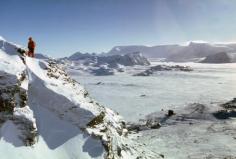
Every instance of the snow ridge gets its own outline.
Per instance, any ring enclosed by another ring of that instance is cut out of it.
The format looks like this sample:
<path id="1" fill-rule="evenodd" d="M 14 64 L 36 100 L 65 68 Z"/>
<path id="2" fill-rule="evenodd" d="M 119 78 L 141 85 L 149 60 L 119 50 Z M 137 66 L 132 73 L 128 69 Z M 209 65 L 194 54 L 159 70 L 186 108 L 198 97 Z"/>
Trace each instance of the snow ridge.
<path id="1" fill-rule="evenodd" d="M 37 146 L 37 138 L 43 138 L 45 142 L 50 149 L 54 149 L 63 146 L 72 136 L 81 135 L 85 136 L 81 141 L 83 152 L 83 158 L 125 159 L 148 158 L 152 159 L 160 158 L 159 154 L 146 149 L 145 146 L 136 142 L 133 135 L 126 129 L 126 124 L 121 116 L 109 109 L 101 105 L 91 98 L 89 96 L 88 92 L 76 81 L 70 78 L 62 68 L 52 59 L 46 60 L 33 59 L 19 55 L 16 50 L 17 50 L 18 46 L 11 43 L 5 42 L 2 41 L 2 48 L 0 40 L 0 59 L 1 57 L 0 65 L 1 71 L 6 72 L 18 78 L 15 83 L 19 83 L 19 86 L 24 93 L 20 93 L 15 98 L 16 103 L 13 107 L 13 114 L 20 122 L 15 123 L 9 122 L 5 122 L 5 126 L 1 127 L 2 134 L 8 134 L 10 130 L 14 130 L 11 134 L 10 139 L 17 131 L 20 135 L 14 141 L 28 141 L 23 145 L 33 145 Z M 65 126 L 70 127 L 73 132 L 68 131 L 67 133 L 53 141 L 54 136 L 60 135 L 59 130 L 62 132 Z M 50 125 L 52 118 L 53 117 L 61 129 L 52 130 L 56 125 Z M 22 59 L 26 62 L 24 66 Z M 47 137 L 48 132 L 51 137 Z M 46 123 L 41 121 L 45 119 Z M 66 135 L 72 135 L 67 138 Z M 37 153 L 33 155 L 42 155 Z M 20 127 L 16 125 L 20 123 Z M 44 114 L 51 114 L 48 116 Z M 88 147 L 85 145 L 91 145 Z M 67 158 L 73 158 L 71 156 Z M 19 99 L 24 99 L 23 101 Z"/>

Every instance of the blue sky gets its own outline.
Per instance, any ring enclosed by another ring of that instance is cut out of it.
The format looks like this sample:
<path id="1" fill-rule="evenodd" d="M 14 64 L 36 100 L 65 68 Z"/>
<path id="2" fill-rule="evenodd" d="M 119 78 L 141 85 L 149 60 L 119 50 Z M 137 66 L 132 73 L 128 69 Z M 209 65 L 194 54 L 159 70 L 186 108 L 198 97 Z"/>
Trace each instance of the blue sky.
<path id="1" fill-rule="evenodd" d="M 193 40 L 200 40 L 212 42 L 229 42 L 236 41 L 236 0 L 2 0 L 0 7 L 0 13 L 1 17 L 0 24 L 0 35 L 10 41 L 26 46 L 28 37 L 32 36 L 35 40 L 37 44 L 37 52 L 43 53 L 56 57 L 68 56 L 76 51 L 87 52 L 98 52 L 109 51 L 113 46 L 120 45 L 151 45 L 181 43 Z"/>

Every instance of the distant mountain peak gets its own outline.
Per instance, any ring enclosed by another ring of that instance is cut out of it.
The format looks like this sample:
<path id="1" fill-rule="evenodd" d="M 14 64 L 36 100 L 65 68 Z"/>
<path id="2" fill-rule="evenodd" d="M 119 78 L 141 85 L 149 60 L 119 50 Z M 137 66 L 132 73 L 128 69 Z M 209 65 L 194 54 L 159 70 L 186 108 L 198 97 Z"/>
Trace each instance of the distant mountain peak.
<path id="1" fill-rule="evenodd" d="M 3 41 L 5 41 L 5 39 L 1 36 L 0 35 L 0 40 Z"/>
<path id="2" fill-rule="evenodd" d="M 200 40 L 192 40 L 194 41 L 189 41 L 185 43 L 189 45 L 194 44 L 211 44 L 209 42 Z"/>

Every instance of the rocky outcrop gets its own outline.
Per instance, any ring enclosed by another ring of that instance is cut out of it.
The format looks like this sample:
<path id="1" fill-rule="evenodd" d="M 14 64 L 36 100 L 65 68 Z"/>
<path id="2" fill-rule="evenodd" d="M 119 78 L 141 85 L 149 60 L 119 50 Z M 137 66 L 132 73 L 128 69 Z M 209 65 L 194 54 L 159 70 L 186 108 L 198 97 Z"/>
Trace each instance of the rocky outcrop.
<path id="1" fill-rule="evenodd" d="M 25 72 L 22 72 L 19 77 L 1 71 L 0 74 L 0 117 L 1 121 L 0 125 L 4 125 L 3 124 L 8 121 L 12 121 L 15 125 L 19 131 L 18 137 L 21 139 L 23 144 L 27 146 L 30 146 L 36 143 L 37 139 L 37 129 L 34 117 L 33 118 L 33 113 L 29 108 L 27 104 L 28 97 L 27 92 L 28 91 L 21 87 L 22 82 L 26 81 L 25 76 Z"/>
<path id="2" fill-rule="evenodd" d="M 216 116 L 215 112 L 216 113 L 220 112 L 225 109 L 220 102 L 215 102 L 210 104 L 201 104 L 199 103 L 189 104 L 185 106 L 177 107 L 174 108 L 175 115 L 168 116 L 167 110 L 161 110 L 157 112 L 150 114 L 140 121 L 140 123 L 144 123 L 148 120 L 151 120 L 161 124 L 161 127 L 158 129 L 154 129 L 143 131 L 142 132 L 143 135 L 136 140 L 142 141 L 148 145 L 150 145 L 150 149 L 158 151 L 158 150 L 162 149 L 161 151 L 166 158 L 176 158 L 180 159 L 185 158 L 189 158 L 193 159 L 198 158 L 226 158 L 228 159 L 236 157 L 235 148 L 235 137 L 236 133 L 235 118 L 229 110 L 224 112 L 225 114 L 222 113 L 222 116 Z M 228 105 L 230 107 L 234 106 L 235 101 L 231 101 L 224 104 Z M 224 114 L 227 118 L 222 118 Z"/>
<path id="3" fill-rule="evenodd" d="M 88 92 L 77 82 L 69 77 L 66 73 L 56 62 L 52 60 L 47 61 L 39 61 L 37 65 L 32 59 L 27 59 L 26 62 L 31 68 L 35 68 L 39 67 L 45 71 L 44 75 L 38 76 L 37 71 L 33 69 L 29 69 L 29 72 L 31 72 L 32 79 L 34 79 L 31 83 L 32 86 L 35 86 L 40 83 L 50 83 L 49 86 L 43 84 L 40 86 L 40 90 L 33 90 L 42 92 L 34 100 L 38 104 L 52 112 L 62 120 L 70 122 L 75 126 L 79 128 L 83 133 L 91 136 L 96 139 L 100 140 L 103 146 L 106 151 L 104 155 L 104 159 L 115 159 L 130 158 L 151 159 L 160 158 L 159 154 L 149 151 L 144 148 L 142 148 L 142 144 L 137 143 L 129 137 L 125 121 L 118 114 L 107 108 L 106 108 L 90 98 Z M 45 98 L 44 94 L 51 96 L 50 101 L 57 100 L 57 103 L 45 104 Z M 57 89 L 60 88 L 59 90 L 64 90 L 69 89 L 68 93 L 64 94 Z M 135 151 L 140 148 L 140 152 Z M 59 105 L 57 104 L 58 102 L 63 104 Z M 51 88 L 53 92 L 49 91 Z M 65 100 L 63 96 L 66 96 Z"/>
<path id="4" fill-rule="evenodd" d="M 220 110 L 214 113 L 213 113 L 216 118 L 226 120 L 224 119 L 228 119 L 235 118 L 236 116 L 236 98 L 234 98 L 234 99 L 228 102 L 221 104 L 221 107 L 224 108 Z"/>
<path id="5" fill-rule="evenodd" d="M 100 76 L 114 75 L 115 73 L 114 74 L 114 69 L 109 68 L 105 66 L 102 66 L 102 67 L 91 69 L 91 72 L 93 75 Z"/>
<path id="6" fill-rule="evenodd" d="M 234 99 L 225 103 L 219 104 L 216 107 L 214 104 L 213 108 L 203 104 L 197 103 L 190 104 L 182 108 L 179 108 L 174 111 L 175 110 L 161 111 L 152 113 L 148 115 L 147 115 L 145 119 L 140 119 L 138 123 L 129 123 L 128 122 L 127 127 L 130 131 L 134 131 L 136 132 L 153 129 L 158 129 L 162 127 L 163 126 L 170 126 L 180 124 L 187 124 L 191 125 L 197 123 L 202 120 L 203 121 L 217 122 L 221 120 L 228 120 L 232 119 L 236 117 L 236 98 L 234 98 Z"/>
<path id="7" fill-rule="evenodd" d="M 155 72 L 162 71 L 178 71 L 189 72 L 194 70 L 191 67 L 187 66 L 183 66 L 177 65 L 173 66 L 163 65 L 159 65 L 151 67 L 144 71 L 136 74 L 133 76 L 149 76 L 155 73 Z"/>
<path id="8" fill-rule="evenodd" d="M 53 59 L 41 60 L 35 58 L 25 57 L 24 54 L 20 54 L 16 53 L 17 47 L 13 44 L 8 43 L 8 48 L 0 49 L 0 56 L 2 59 L 0 62 L 0 93 L 0 129 L 4 139 L 4 135 L 10 139 L 8 142 L 12 142 L 11 138 L 16 135 L 17 139 L 12 140 L 22 141 L 23 145 L 16 145 L 13 143 L 14 146 L 25 146 L 37 144 L 37 135 L 45 139 L 40 144 L 45 144 L 45 148 L 54 149 L 65 144 L 69 140 L 76 136 L 82 137 L 76 142 L 80 142 L 80 150 L 85 151 L 85 155 L 92 158 L 96 157 L 107 159 L 124 159 L 128 158 L 133 159 L 153 159 L 160 158 L 159 154 L 145 148 L 145 145 L 139 143 L 134 140 L 134 136 L 130 135 L 126 127 L 126 123 L 119 114 L 101 105 L 91 98 L 86 90 L 76 81 L 69 77 L 60 65 Z M 72 135 L 69 130 L 63 130 L 65 126 L 73 130 Z M 8 53 L 8 49 L 15 52 Z M 58 127 L 62 128 L 58 134 Z M 93 147 L 95 139 L 97 144 Z M 54 129 L 54 123 L 58 124 Z M 33 154 L 38 153 L 32 150 Z M 99 153 L 96 152 L 99 148 Z M 73 155 L 73 157 L 79 157 Z"/>
<path id="9" fill-rule="evenodd" d="M 227 53 L 223 52 L 221 52 L 219 53 L 207 56 L 204 60 L 200 61 L 202 63 L 231 63 L 231 61 L 230 57 Z"/>

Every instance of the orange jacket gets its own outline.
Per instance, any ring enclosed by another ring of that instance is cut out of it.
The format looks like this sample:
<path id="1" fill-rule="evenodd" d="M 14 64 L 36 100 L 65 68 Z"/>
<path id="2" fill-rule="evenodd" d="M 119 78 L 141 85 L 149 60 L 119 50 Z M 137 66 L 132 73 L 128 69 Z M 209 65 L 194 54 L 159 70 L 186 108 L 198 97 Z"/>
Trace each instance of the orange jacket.
<path id="1" fill-rule="evenodd" d="M 35 42 L 32 40 L 28 42 L 28 48 L 30 49 L 34 49 L 36 46 Z"/>

